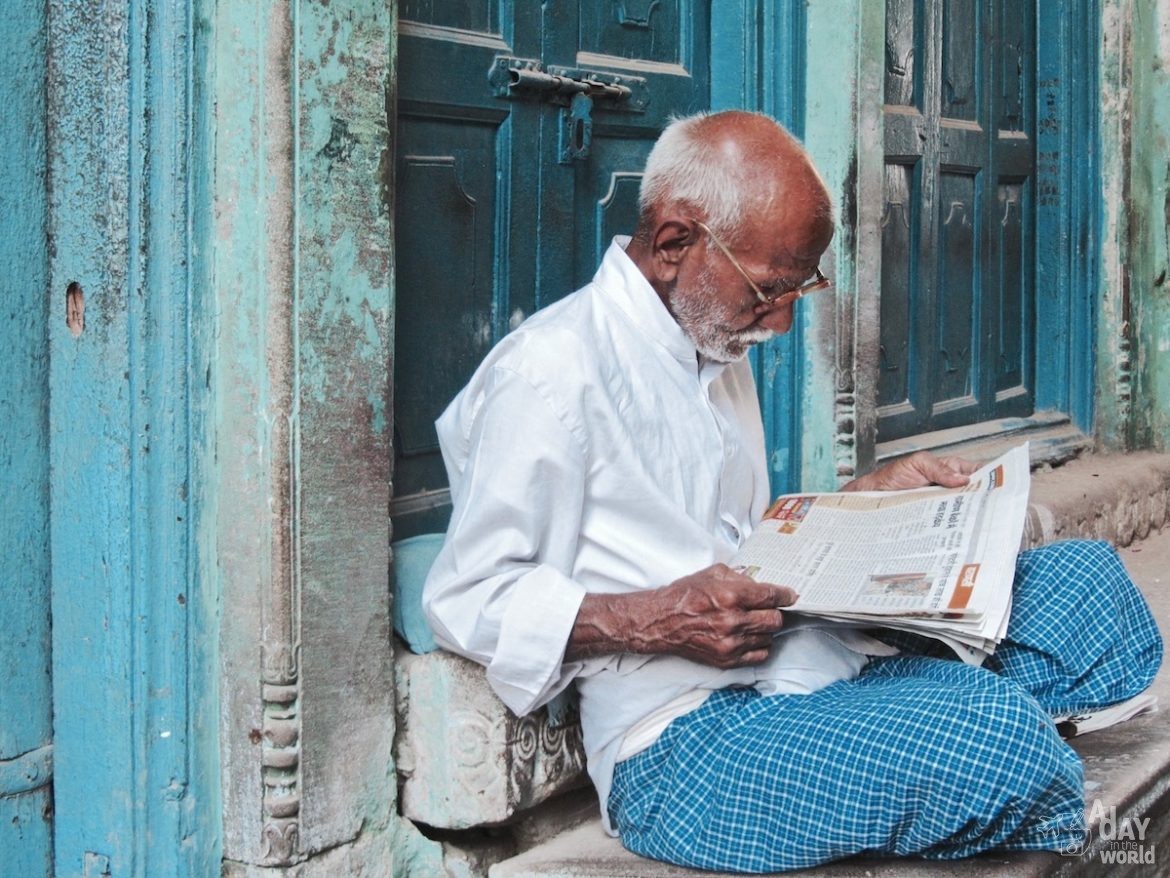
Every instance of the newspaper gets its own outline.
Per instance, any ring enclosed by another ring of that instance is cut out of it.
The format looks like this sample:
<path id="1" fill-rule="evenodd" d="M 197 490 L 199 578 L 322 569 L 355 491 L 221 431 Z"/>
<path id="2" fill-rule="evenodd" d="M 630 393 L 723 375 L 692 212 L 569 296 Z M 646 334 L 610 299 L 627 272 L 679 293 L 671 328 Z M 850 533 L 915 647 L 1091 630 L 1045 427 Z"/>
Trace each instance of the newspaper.
<path id="1" fill-rule="evenodd" d="M 786 495 L 777 499 L 730 564 L 759 581 L 791 586 L 799 595 L 788 611 L 831 619 L 859 627 L 888 627 L 932 637 L 950 646 L 966 663 L 981 664 L 1005 635 L 1010 612 L 1012 581 L 1026 516 L 1030 479 L 1028 448 L 1026 442 L 978 470 L 961 489 L 935 487 L 905 491 Z"/>
<path id="2" fill-rule="evenodd" d="M 1125 701 L 1106 707 L 1069 715 L 1059 716 L 1054 719 L 1058 731 L 1063 738 L 1068 738 L 1107 728 L 1138 716 L 1157 711 L 1157 697 L 1147 691 Z"/>

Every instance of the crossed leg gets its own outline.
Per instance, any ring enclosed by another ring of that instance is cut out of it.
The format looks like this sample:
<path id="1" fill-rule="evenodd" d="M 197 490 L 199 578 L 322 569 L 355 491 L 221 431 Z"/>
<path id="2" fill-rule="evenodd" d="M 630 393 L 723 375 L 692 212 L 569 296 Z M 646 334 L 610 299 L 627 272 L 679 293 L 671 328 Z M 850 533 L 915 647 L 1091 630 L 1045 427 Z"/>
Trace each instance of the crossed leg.
<path id="1" fill-rule="evenodd" d="M 1077 842 L 1082 828 L 1083 782 L 1079 757 L 1058 737 L 1049 715 L 1115 702 L 1138 693 L 1150 683 L 1161 659 L 1161 639 L 1147 607 L 1110 547 L 1078 540 L 1021 554 L 1009 638 L 986 668 L 973 668 L 952 660 L 913 654 L 872 661 L 857 679 L 839 682 L 812 694 L 766 697 L 745 689 L 717 691 L 700 708 L 674 722 L 651 748 L 617 766 L 608 805 L 624 845 L 638 854 L 690 866 L 749 872 L 801 868 L 862 852 L 954 859 L 992 848 L 1026 849 L 1061 848 Z"/>

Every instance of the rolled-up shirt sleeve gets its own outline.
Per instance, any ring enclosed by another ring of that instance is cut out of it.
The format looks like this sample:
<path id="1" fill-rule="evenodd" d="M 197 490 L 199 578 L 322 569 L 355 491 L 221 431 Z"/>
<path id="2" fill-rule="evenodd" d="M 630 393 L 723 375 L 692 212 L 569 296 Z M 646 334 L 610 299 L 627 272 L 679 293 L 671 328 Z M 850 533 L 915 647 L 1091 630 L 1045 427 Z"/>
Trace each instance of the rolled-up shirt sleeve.
<path id="1" fill-rule="evenodd" d="M 439 432 L 451 482 L 453 512 L 445 543 L 428 576 L 423 595 L 424 609 L 440 645 L 485 665 L 489 682 L 502 701 L 519 716 L 534 710 L 565 689 L 581 665 L 564 662 L 564 654 L 585 590 L 571 578 L 580 530 L 585 491 L 586 463 L 582 444 L 525 378 L 504 367 L 491 370 L 479 399 L 457 400 L 456 405 L 474 406 L 461 419 L 471 425 L 466 435 L 451 435 L 451 426 L 440 419 Z"/>

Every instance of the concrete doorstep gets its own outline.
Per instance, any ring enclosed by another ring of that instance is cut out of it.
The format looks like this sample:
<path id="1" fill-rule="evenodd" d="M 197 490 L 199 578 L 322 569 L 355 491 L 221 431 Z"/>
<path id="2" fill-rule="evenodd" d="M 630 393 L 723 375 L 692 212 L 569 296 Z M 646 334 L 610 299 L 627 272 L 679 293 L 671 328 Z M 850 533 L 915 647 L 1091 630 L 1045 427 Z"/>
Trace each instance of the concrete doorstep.
<path id="1" fill-rule="evenodd" d="M 1080 855 L 1068 856 L 1049 852 L 989 854 L 958 861 L 856 858 L 785 875 L 815 875 L 827 878 L 920 878 L 947 876 L 1013 878 L 1037 876 L 1170 876 L 1170 702 L 1170 671 L 1165 662 L 1150 690 L 1158 699 L 1160 710 L 1111 728 L 1074 738 L 1071 743 L 1085 761 L 1086 812 L 1091 832 L 1089 843 Z M 1170 631 L 1170 527 L 1162 532 L 1170 502 L 1170 456 L 1149 454 L 1118 457 L 1087 457 L 1034 477 L 1027 546 L 1070 537 L 1105 538 L 1116 544 L 1127 568 L 1148 599 L 1164 634 Z M 630 853 L 604 833 L 598 817 L 491 867 L 490 878 L 664 878 L 715 874 L 647 860 Z M 1113 851 L 1124 852 L 1120 862 Z"/>

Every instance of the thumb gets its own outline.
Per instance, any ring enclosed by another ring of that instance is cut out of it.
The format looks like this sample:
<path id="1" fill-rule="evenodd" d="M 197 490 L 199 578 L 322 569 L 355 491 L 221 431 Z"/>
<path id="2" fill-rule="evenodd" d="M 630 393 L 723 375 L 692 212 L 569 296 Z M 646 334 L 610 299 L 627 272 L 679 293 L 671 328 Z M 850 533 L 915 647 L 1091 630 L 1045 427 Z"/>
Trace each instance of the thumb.
<path id="1" fill-rule="evenodd" d="M 954 469 L 948 465 L 944 464 L 938 467 L 937 473 L 934 478 L 935 483 L 944 487 L 953 488 L 961 487 L 967 485 L 970 480 L 968 476 L 960 471 Z"/>
<path id="2" fill-rule="evenodd" d="M 965 486 L 969 481 L 968 476 L 960 470 L 945 460 L 933 456 L 922 459 L 920 463 L 920 470 L 929 482 L 943 487 L 954 488 Z"/>

